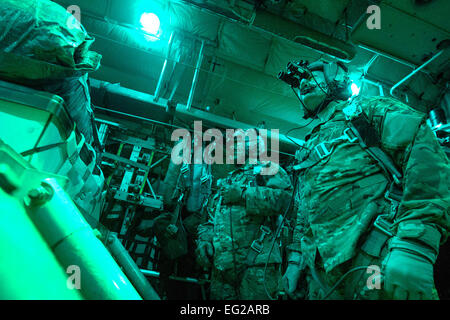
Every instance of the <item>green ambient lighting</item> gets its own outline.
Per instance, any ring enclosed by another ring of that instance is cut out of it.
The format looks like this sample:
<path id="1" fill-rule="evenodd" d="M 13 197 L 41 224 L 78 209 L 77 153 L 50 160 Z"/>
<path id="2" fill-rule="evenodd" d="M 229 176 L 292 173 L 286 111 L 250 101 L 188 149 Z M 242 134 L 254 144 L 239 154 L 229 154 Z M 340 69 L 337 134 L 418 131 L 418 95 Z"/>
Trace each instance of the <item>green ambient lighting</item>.
<path id="1" fill-rule="evenodd" d="M 356 83 L 353 82 L 351 85 L 351 89 L 353 97 L 354 96 L 359 95 L 360 90 L 360 86 L 359 88 Z"/>
<path id="2" fill-rule="evenodd" d="M 141 15 L 140 22 L 142 26 L 142 28 L 141 29 L 150 35 L 156 40 L 159 36 L 161 32 L 160 27 L 160 20 L 158 16 L 154 13 L 149 13 L 145 12 Z"/>

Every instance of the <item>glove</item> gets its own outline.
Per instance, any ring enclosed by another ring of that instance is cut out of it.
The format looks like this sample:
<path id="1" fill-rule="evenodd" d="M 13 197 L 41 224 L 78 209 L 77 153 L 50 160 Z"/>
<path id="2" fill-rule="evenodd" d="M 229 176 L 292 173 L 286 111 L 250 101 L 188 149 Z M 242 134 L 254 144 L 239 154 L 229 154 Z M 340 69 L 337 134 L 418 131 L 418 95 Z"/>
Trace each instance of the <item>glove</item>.
<path id="1" fill-rule="evenodd" d="M 222 203 L 225 204 L 234 204 L 238 203 L 242 200 L 242 196 L 243 190 L 239 185 L 232 184 L 230 185 L 225 185 L 221 191 L 222 199 Z"/>
<path id="2" fill-rule="evenodd" d="M 295 298 L 294 293 L 297 287 L 297 284 L 301 274 L 301 256 L 299 253 L 293 252 L 290 257 L 286 271 L 282 278 L 282 285 L 284 290 L 289 297 Z"/>
<path id="3" fill-rule="evenodd" d="M 201 242 L 200 242 L 196 250 L 197 262 L 197 263 L 205 269 L 207 269 L 212 266 L 211 265 L 211 259 L 213 256 L 214 251 L 213 246 L 211 242 L 203 241 Z"/>
<path id="4" fill-rule="evenodd" d="M 297 285 L 301 272 L 301 270 L 298 265 L 293 264 L 289 264 L 287 268 L 285 273 L 282 278 L 282 282 L 283 288 L 286 293 L 289 297 L 294 298 L 294 293 L 297 287 Z"/>
<path id="5" fill-rule="evenodd" d="M 384 289 L 389 298 L 401 300 L 410 299 L 408 300 L 427 299 L 431 299 L 434 286 L 433 269 L 433 265 L 430 260 L 418 254 L 414 251 L 396 248 L 390 252 L 383 263 L 384 269 Z"/>

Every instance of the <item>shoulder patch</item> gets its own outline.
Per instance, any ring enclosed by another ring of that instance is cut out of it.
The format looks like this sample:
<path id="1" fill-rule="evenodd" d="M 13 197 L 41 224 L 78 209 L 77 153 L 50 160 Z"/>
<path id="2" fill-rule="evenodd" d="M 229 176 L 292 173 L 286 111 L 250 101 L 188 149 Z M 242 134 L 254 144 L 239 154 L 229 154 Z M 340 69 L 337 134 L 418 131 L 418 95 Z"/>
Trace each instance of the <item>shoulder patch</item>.
<path id="1" fill-rule="evenodd" d="M 420 126 L 424 119 L 424 114 L 411 110 L 404 110 L 399 112 L 393 111 L 388 111 L 385 116 L 382 128 L 381 136 L 382 144 L 389 148 L 403 148 L 412 142 Z"/>

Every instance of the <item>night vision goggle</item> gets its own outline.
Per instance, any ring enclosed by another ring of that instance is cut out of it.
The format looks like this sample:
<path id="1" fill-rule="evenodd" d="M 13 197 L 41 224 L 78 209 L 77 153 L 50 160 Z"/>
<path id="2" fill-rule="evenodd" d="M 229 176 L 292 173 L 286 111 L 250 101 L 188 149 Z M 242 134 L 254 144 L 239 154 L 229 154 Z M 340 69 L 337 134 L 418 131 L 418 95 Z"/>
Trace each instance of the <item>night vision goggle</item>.
<path id="1" fill-rule="evenodd" d="M 324 76 L 328 89 L 328 95 L 334 98 L 344 100 L 349 98 L 352 94 L 350 88 L 350 82 L 347 76 L 343 81 L 337 81 L 336 79 L 340 67 L 347 75 L 349 69 L 340 61 L 328 63 L 320 60 L 310 63 L 304 59 L 297 62 L 289 62 L 287 65 L 287 71 L 280 71 L 277 78 L 288 84 L 293 88 L 299 88 L 300 84 L 303 79 L 307 80 L 315 76 L 313 76 L 312 72 L 322 72 Z"/>

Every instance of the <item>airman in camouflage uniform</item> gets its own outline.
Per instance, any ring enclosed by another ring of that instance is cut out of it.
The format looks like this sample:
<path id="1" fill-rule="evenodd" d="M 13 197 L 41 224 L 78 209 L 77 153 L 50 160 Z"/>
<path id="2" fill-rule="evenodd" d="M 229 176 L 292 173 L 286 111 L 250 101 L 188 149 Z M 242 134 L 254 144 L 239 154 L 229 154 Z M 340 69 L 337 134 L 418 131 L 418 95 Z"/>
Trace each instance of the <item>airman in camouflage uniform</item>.
<path id="1" fill-rule="evenodd" d="M 197 251 L 199 263 L 205 267 L 212 266 L 210 294 L 210 299 L 262 299 L 275 298 L 281 276 L 280 270 L 281 258 L 279 247 L 276 243 L 271 251 L 278 216 L 287 209 L 292 194 L 290 178 L 284 170 L 280 167 L 275 175 L 260 176 L 261 164 L 254 165 L 248 164 L 230 173 L 228 178 L 220 180 L 218 184 L 221 190 L 214 195 L 209 207 L 210 218 L 208 222 L 199 226 L 198 231 L 198 247 Z M 251 247 L 254 240 L 261 239 L 264 232 L 262 241 Z"/>
<path id="2" fill-rule="evenodd" d="M 356 98 L 351 101 L 332 101 L 322 110 L 318 109 L 325 97 L 324 90 L 318 89 L 316 83 L 326 89 L 326 84 L 319 80 L 320 74 L 314 72 L 315 78 L 301 80 L 300 98 L 307 112 L 316 115 L 320 122 L 305 138 L 305 143 L 299 153 L 298 180 L 298 191 L 299 211 L 286 272 L 283 278 L 284 287 L 289 294 L 293 294 L 300 277 L 306 279 L 309 299 L 435 299 L 433 269 L 440 245 L 447 240 L 449 226 L 450 178 L 449 161 L 426 122 L 426 115 L 415 110 L 397 100 L 383 97 Z M 380 139 L 380 147 L 401 171 L 402 179 L 396 182 L 403 191 L 396 200 L 393 193 L 386 193 L 395 183 L 379 164 L 346 129 L 350 128 L 344 112 L 358 105 L 366 115 L 370 124 Z M 381 272 L 379 279 L 370 278 L 373 270 L 366 266 L 379 267 Z M 381 279 L 379 287 L 372 285 Z M 379 216 L 387 218 L 378 220 Z M 302 92 L 305 87 L 310 89 Z"/>

